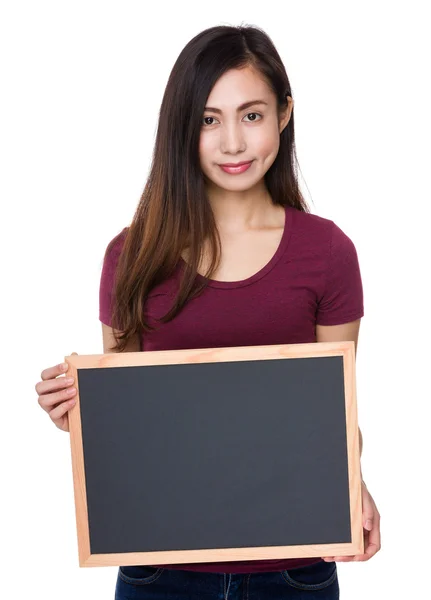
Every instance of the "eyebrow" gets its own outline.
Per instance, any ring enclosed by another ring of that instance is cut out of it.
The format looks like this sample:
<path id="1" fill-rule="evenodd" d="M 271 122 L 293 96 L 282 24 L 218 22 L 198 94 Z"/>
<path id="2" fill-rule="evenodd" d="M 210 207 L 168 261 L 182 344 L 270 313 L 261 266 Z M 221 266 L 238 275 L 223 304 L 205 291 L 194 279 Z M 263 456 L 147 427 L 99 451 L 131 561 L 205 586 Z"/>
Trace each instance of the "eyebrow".
<path id="1" fill-rule="evenodd" d="M 239 112 L 245 109 L 258 104 L 267 105 L 268 105 L 268 103 L 262 100 L 254 100 L 245 103 L 239 106 L 236 110 Z M 205 109 L 203 110 L 210 111 L 214 112 L 222 115 L 222 111 L 220 109 L 211 107 L 205 107 Z"/>

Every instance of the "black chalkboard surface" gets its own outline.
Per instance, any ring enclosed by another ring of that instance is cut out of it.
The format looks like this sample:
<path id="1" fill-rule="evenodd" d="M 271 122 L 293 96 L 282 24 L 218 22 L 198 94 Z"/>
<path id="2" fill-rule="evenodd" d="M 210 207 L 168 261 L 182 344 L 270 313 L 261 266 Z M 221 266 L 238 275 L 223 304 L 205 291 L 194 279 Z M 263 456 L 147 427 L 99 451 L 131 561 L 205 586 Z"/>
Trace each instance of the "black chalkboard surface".
<path id="1" fill-rule="evenodd" d="M 360 476 L 353 342 L 343 342 L 145 352 L 65 357 L 77 380 L 78 402 L 69 414 L 80 566 L 184 563 L 359 554 L 363 552 Z"/>

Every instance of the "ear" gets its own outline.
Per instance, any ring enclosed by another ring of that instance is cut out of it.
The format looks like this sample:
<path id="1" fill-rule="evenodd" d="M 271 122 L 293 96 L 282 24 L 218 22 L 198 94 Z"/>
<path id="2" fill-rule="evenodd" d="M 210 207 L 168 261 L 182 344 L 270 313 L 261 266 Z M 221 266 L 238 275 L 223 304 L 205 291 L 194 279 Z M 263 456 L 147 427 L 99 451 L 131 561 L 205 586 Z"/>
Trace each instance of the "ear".
<path id="1" fill-rule="evenodd" d="M 287 107 L 286 107 L 280 115 L 279 122 L 279 134 L 280 132 L 280 135 L 287 125 L 291 117 L 291 116 L 293 109 L 294 102 L 293 100 L 290 96 L 286 96 L 288 103 Z"/>

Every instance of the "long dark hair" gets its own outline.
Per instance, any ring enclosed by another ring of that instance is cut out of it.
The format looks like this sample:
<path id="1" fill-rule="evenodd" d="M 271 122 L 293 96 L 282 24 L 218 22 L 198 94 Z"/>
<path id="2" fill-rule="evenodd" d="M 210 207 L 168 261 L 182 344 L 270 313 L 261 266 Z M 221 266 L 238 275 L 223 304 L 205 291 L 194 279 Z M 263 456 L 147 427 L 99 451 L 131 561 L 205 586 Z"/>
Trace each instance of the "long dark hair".
<path id="1" fill-rule="evenodd" d="M 112 327 L 121 333 L 114 333 L 117 351 L 123 351 L 129 339 L 135 334 L 155 329 L 146 321 L 144 306 L 146 297 L 153 287 L 173 273 L 184 249 L 188 247 L 188 260 L 178 292 L 170 310 L 159 321 L 164 323 L 174 318 L 188 300 L 200 293 L 206 283 L 205 278 L 199 284 L 196 280 L 204 239 L 210 243 L 211 262 L 205 277 L 209 279 L 220 264 L 220 239 L 205 188 L 199 157 L 199 142 L 205 103 L 218 78 L 229 70 L 250 67 L 259 72 L 276 96 L 278 111 L 286 110 L 286 96 L 293 96 L 286 70 L 273 43 L 267 34 L 257 26 L 213 26 L 198 34 L 184 47 L 173 66 L 161 104 L 155 144 L 149 176 L 131 224 L 128 228 L 117 264 L 112 299 Z M 265 175 L 265 183 L 274 204 L 291 206 L 305 212 L 310 211 L 300 191 L 297 176 L 297 160 L 294 139 L 294 112 L 280 136 L 280 145 L 276 159 Z"/>

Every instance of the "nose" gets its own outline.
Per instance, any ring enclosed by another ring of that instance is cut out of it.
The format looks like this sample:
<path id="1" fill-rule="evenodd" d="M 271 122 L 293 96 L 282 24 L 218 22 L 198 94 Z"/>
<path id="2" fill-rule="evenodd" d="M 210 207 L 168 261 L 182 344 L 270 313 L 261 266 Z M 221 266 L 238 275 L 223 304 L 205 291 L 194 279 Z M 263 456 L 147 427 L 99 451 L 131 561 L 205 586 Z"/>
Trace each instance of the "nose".
<path id="1" fill-rule="evenodd" d="M 221 134 L 221 150 L 223 153 L 235 155 L 237 153 L 245 150 L 245 144 L 243 134 L 241 127 L 235 124 L 231 124 L 233 125 L 223 126 Z"/>

